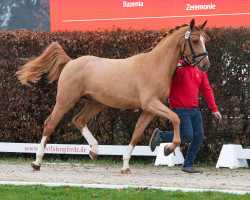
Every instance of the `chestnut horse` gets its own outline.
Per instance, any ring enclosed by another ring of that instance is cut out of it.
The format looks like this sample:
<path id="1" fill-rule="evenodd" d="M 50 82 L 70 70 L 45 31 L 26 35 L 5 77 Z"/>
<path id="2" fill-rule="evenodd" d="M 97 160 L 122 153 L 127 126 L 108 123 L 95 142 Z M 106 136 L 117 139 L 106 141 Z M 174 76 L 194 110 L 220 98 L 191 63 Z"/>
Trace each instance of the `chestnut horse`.
<path id="1" fill-rule="evenodd" d="M 129 162 L 133 149 L 142 136 L 145 129 L 151 120 L 156 116 L 160 116 L 168 119 L 172 122 L 174 129 L 174 137 L 171 145 L 166 147 L 167 154 L 170 154 L 181 143 L 179 127 L 180 121 L 177 115 L 163 104 L 169 97 L 171 78 L 182 55 L 193 64 L 197 64 L 200 70 L 206 70 L 210 65 L 205 48 L 205 35 L 203 31 L 206 21 L 199 26 L 195 26 L 194 18 L 189 25 L 183 25 L 171 30 L 150 52 L 143 53 L 124 59 L 109 59 L 92 56 L 83 56 L 73 60 L 69 57 L 58 43 L 53 43 L 38 57 L 24 65 L 17 73 L 19 79 L 22 84 L 29 85 L 28 81 L 37 82 L 43 73 L 48 73 L 48 78 L 50 82 L 58 80 L 57 94 L 55 107 L 49 117 L 45 120 L 43 134 L 40 145 L 36 154 L 36 161 L 31 164 L 34 170 L 40 170 L 41 162 L 44 155 L 44 150 L 49 137 L 61 119 L 75 104 L 81 97 L 85 96 L 84 100 L 85 105 L 81 112 L 74 117 L 72 121 L 85 137 L 91 148 L 89 155 L 94 161 L 97 157 L 98 153 L 98 143 L 86 126 L 89 120 L 103 110 L 107 106 L 120 109 L 142 109 L 142 112 L 138 120 L 130 143 L 126 151 L 123 156 L 123 165 L 121 172 L 125 174 L 130 173 Z"/>

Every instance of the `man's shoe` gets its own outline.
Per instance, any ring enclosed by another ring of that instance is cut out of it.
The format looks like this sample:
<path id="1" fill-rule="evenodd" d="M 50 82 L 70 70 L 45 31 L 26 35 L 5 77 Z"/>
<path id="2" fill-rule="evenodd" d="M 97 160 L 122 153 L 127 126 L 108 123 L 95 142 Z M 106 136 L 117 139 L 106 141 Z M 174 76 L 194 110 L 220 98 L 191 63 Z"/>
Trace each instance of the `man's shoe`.
<path id="1" fill-rule="evenodd" d="M 204 172 L 196 169 L 192 166 L 193 167 L 182 167 L 181 171 L 192 174 L 201 174 Z"/>
<path id="2" fill-rule="evenodd" d="M 153 132 L 149 143 L 150 150 L 153 152 L 155 150 L 156 146 L 159 146 L 162 141 L 160 137 L 160 131 L 157 127 Z"/>

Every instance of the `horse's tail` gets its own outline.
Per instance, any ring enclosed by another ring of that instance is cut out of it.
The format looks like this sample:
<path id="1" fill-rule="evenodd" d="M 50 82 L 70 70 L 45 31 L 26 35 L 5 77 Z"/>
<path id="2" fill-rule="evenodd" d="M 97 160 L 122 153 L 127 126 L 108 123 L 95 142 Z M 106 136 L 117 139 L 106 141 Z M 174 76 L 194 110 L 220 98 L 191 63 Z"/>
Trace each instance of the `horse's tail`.
<path id="1" fill-rule="evenodd" d="M 34 83 L 35 83 L 40 79 L 42 74 L 47 73 L 48 73 L 47 77 L 48 77 L 50 83 L 51 83 L 59 78 L 60 74 L 64 67 L 71 59 L 65 52 L 62 48 L 61 45 L 56 42 L 53 42 L 40 56 L 30 61 L 26 64 L 22 66 L 20 70 L 16 73 L 18 76 L 18 78 L 22 84 L 27 85 L 31 85 L 27 82 L 30 81 Z"/>

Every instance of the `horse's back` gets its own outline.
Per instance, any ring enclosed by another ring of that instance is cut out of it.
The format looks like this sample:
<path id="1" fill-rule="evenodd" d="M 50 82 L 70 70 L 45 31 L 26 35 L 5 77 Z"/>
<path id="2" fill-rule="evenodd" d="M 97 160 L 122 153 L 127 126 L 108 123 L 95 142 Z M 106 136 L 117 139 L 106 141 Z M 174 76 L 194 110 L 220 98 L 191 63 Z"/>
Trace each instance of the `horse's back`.
<path id="1" fill-rule="evenodd" d="M 78 96 L 89 94 L 95 99 L 109 106 L 114 107 L 120 107 L 120 103 L 124 101 L 127 108 L 130 105 L 136 105 L 136 107 L 140 106 L 138 93 L 136 86 L 136 76 L 138 76 L 138 72 L 133 69 L 134 60 L 130 58 L 126 59 L 113 59 L 101 58 L 93 56 L 83 56 L 69 62 L 65 67 L 59 79 L 58 90 L 68 90 L 73 93 L 77 93 Z"/>

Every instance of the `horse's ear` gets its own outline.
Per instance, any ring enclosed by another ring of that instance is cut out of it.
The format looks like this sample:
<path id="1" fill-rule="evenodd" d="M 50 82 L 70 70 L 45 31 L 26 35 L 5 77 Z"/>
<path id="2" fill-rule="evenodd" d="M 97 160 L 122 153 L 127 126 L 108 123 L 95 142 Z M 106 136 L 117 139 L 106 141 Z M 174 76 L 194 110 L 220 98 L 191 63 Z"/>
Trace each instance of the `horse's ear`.
<path id="1" fill-rule="evenodd" d="M 203 24 L 199 25 L 199 28 L 202 29 L 204 28 L 207 23 L 207 19 Z"/>
<path id="2" fill-rule="evenodd" d="M 190 23 L 190 30 L 192 30 L 195 26 L 195 20 L 193 18 Z"/>

